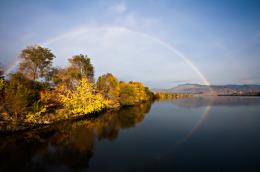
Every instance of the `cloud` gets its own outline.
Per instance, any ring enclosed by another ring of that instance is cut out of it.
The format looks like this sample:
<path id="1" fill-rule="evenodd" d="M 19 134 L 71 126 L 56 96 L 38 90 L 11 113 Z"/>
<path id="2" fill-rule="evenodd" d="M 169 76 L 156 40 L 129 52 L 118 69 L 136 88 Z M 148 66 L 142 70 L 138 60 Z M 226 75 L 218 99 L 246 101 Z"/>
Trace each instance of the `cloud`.
<path id="1" fill-rule="evenodd" d="M 118 3 L 117 3 L 113 5 L 109 8 L 109 11 L 116 13 L 121 14 L 125 12 L 126 12 L 127 8 L 125 4 L 126 3 L 120 2 Z"/>

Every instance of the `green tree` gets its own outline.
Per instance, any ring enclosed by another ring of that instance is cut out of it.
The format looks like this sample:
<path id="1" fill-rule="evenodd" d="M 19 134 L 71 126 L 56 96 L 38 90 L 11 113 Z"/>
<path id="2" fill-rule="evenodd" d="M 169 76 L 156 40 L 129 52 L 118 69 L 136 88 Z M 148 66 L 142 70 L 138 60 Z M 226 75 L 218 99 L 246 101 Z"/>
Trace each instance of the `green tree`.
<path id="1" fill-rule="evenodd" d="M 80 55 L 76 55 L 69 59 L 70 64 L 70 68 L 72 68 L 74 72 L 74 77 L 79 78 L 77 79 L 82 79 L 84 77 L 88 79 L 89 81 L 94 82 L 94 68 L 90 61 L 90 59 L 86 54 L 85 56 L 81 54 Z"/>
<path id="2" fill-rule="evenodd" d="M 27 113 L 28 112 L 32 110 L 33 109 L 31 109 L 33 105 L 39 98 L 39 90 L 40 88 L 37 82 L 30 80 L 23 76 L 23 74 L 18 72 L 19 73 L 12 74 L 10 75 L 10 79 L 6 84 L 4 90 L 4 108 L 8 113 L 10 116 L 16 119 L 23 119 Z"/>
<path id="3" fill-rule="evenodd" d="M 80 78 L 77 72 L 76 70 L 75 72 L 75 68 L 68 67 L 66 68 L 61 68 L 57 69 L 56 74 L 55 72 L 52 79 L 55 84 L 60 85 L 66 86 L 66 89 L 73 89 L 77 86 L 78 86 L 80 82 Z"/>
<path id="4" fill-rule="evenodd" d="M 105 99 L 109 100 L 108 108 L 118 108 L 120 105 L 119 98 L 120 92 L 119 81 L 110 73 L 103 75 L 99 77 L 97 82 L 96 85 L 97 91 L 101 93 Z"/>
<path id="5" fill-rule="evenodd" d="M 22 73 L 28 78 L 32 80 L 36 80 L 41 77 L 45 77 L 47 74 L 52 64 L 52 62 L 55 57 L 53 53 L 47 48 L 45 48 L 37 45 L 35 46 L 30 46 L 22 50 L 21 54 L 20 55 L 21 62 L 19 67 L 19 71 Z"/>
<path id="6" fill-rule="evenodd" d="M 78 56 L 74 56 L 70 59 L 69 60 L 70 65 L 66 68 L 62 68 L 56 69 L 56 70 L 53 76 L 53 82 L 56 84 L 62 84 L 66 86 L 68 90 L 69 89 L 72 89 L 76 87 L 80 82 L 82 78 L 87 78 L 88 82 L 94 82 L 94 68 L 91 63 L 89 58 L 86 56 L 80 55 L 76 55 Z"/>

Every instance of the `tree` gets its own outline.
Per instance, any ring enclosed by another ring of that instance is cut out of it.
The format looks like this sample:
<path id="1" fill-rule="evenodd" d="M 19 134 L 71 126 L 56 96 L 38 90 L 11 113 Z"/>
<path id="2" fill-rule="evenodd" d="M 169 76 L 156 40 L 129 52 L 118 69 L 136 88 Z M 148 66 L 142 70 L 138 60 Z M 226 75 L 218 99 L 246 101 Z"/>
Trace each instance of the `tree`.
<path id="1" fill-rule="evenodd" d="M 74 77 L 79 78 L 77 79 L 82 79 L 84 77 L 88 79 L 89 81 L 94 82 L 94 68 L 90 61 L 90 59 L 86 54 L 85 56 L 81 54 L 80 55 L 76 55 L 69 59 L 71 71 L 72 69 L 74 72 Z"/>
<path id="2" fill-rule="evenodd" d="M 120 82 L 120 104 L 124 106 L 126 105 L 130 106 L 128 105 L 134 105 L 135 103 L 135 91 L 133 87 L 129 84 L 124 82 Z"/>
<path id="3" fill-rule="evenodd" d="M 54 54 L 48 49 L 37 45 L 35 46 L 30 46 L 22 50 L 20 57 L 22 61 L 20 64 L 19 69 L 19 71 L 25 75 L 28 78 L 32 80 L 36 80 L 41 77 L 45 77 L 47 74 L 52 64 L 52 62 L 55 57 Z"/>
<path id="4" fill-rule="evenodd" d="M 56 70 L 52 78 L 53 82 L 58 85 L 61 85 L 66 86 L 66 89 L 73 89 L 79 85 L 81 79 L 78 74 L 78 73 L 75 68 L 68 67 L 66 68 L 60 68 Z"/>
<path id="5" fill-rule="evenodd" d="M 59 69 L 55 67 L 53 67 L 49 69 L 45 77 L 46 79 L 46 81 L 53 81 L 55 83 L 56 82 L 55 79 L 57 78 L 55 78 L 59 71 Z"/>
<path id="6" fill-rule="evenodd" d="M 139 103 L 148 101 L 152 99 L 151 93 L 150 90 L 141 83 L 139 82 L 135 82 L 131 81 L 128 83 L 120 82 L 120 101 L 121 105 L 132 105 L 139 104 Z"/>
<path id="7" fill-rule="evenodd" d="M 111 108 L 117 108 L 120 106 L 119 99 L 120 92 L 119 81 L 110 73 L 103 75 L 99 77 L 97 82 L 96 85 L 97 91 L 101 93 L 105 99 L 109 100 L 110 103 L 109 103 L 108 107 Z"/>
<path id="8" fill-rule="evenodd" d="M 4 93 L 4 105 L 5 109 L 8 113 L 8 114 L 16 119 L 23 119 L 28 112 L 32 110 L 33 109 L 31 109 L 34 103 L 38 101 L 40 95 L 39 94 L 40 87 L 38 83 L 28 79 L 27 78 L 22 75 L 24 74 L 17 72 L 19 73 L 11 74 L 10 76 L 10 80 L 5 84 Z"/>
<path id="9" fill-rule="evenodd" d="M 82 79 L 83 78 L 87 79 L 89 83 L 90 82 L 93 83 L 94 81 L 94 68 L 91 63 L 89 58 L 86 56 L 81 55 L 77 55 L 68 60 L 70 64 L 69 67 L 65 68 L 56 69 L 56 70 L 53 76 L 53 82 L 56 84 L 61 84 L 65 85 L 68 89 L 73 89 L 78 86 L 80 82 Z"/>

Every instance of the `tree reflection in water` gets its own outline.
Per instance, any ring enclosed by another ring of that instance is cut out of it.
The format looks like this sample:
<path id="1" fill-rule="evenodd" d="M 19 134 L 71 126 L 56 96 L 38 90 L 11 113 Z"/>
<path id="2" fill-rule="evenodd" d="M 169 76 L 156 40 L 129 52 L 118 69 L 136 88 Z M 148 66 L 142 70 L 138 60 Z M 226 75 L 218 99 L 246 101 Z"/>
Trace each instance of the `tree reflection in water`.
<path id="1" fill-rule="evenodd" d="M 125 107 L 116 112 L 107 112 L 94 119 L 82 120 L 74 122 L 64 122 L 48 128 L 46 129 L 36 130 L 5 138 L 1 138 L 0 143 L 1 143 L 0 148 L 1 155 L 0 156 L 0 171 L 30 171 L 67 170 L 71 170 L 75 171 L 88 168 L 88 162 L 94 154 L 93 152 L 95 145 L 99 140 L 106 139 L 112 141 L 116 139 L 120 130 L 123 129 L 135 127 L 136 124 L 142 122 L 146 113 L 148 113 L 151 107 L 151 103 L 145 103 L 132 107 Z"/>

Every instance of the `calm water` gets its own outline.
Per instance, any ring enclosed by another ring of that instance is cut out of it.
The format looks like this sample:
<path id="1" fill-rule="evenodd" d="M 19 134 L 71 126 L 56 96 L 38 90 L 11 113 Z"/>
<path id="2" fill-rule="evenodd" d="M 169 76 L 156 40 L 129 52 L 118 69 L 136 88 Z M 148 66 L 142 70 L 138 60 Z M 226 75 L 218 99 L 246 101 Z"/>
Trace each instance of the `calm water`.
<path id="1" fill-rule="evenodd" d="M 260 98 L 252 97 L 196 97 L 187 99 L 180 99 L 172 101 L 156 102 L 152 104 L 143 104 L 139 106 L 129 108 L 125 108 L 118 112 L 112 112 L 103 114 L 96 118 L 91 120 L 84 120 L 73 122 L 67 122 L 45 129 L 38 130 L 8 137 L 0 137 L 0 171 L 102 171 L 179 171 L 260 171 Z"/>

